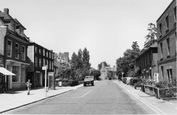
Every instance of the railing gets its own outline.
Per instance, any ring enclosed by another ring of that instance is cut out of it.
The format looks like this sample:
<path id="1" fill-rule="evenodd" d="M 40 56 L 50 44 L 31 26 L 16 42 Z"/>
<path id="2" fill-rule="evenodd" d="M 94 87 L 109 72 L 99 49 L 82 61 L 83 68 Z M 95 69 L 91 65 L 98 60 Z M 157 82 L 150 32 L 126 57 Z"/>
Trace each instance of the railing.
<path id="1" fill-rule="evenodd" d="M 154 86 L 148 85 L 144 85 L 145 93 L 149 94 L 147 95 L 155 96 L 160 99 L 169 99 L 167 100 L 172 99 L 177 99 L 177 87 L 167 88 L 158 88 Z"/>

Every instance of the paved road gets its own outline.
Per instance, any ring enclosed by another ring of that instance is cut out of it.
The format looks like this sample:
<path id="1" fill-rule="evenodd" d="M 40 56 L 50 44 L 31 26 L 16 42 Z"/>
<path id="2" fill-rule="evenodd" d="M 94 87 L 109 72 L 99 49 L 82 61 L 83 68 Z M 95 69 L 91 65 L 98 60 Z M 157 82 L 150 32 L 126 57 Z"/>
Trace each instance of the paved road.
<path id="1" fill-rule="evenodd" d="M 93 86 L 81 87 L 76 90 L 62 94 L 58 96 L 30 105 L 11 111 L 7 112 L 7 114 L 155 114 L 155 112 L 140 101 L 135 98 L 126 92 L 125 90 L 115 83 L 112 81 L 107 80 L 95 83 L 95 86 Z"/>

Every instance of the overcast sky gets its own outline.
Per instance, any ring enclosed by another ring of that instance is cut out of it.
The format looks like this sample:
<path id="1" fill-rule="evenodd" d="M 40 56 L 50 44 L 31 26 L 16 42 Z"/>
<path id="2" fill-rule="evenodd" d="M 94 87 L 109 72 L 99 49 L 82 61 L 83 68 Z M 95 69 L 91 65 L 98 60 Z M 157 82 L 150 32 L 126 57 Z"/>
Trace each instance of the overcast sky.
<path id="1" fill-rule="evenodd" d="M 164 11 L 171 2 L 173 0 L 0 0 L 0 9 L 2 12 L 5 8 L 9 8 L 10 14 L 13 18 L 17 18 L 26 28 L 25 34 L 30 38 L 30 40 L 44 47 L 57 53 L 62 52 L 69 52 L 70 58 L 73 52 L 77 53 L 79 49 L 83 49 L 86 47 L 90 54 L 90 60 L 91 66 L 97 69 L 97 66 L 100 62 L 105 61 L 112 66 L 116 64 L 116 59 L 123 56 L 123 52 L 127 49 L 131 47 L 133 41 L 137 41 L 142 50 L 145 41 L 145 37 L 148 33 L 147 28 L 149 23 L 156 23 L 156 21 Z"/>

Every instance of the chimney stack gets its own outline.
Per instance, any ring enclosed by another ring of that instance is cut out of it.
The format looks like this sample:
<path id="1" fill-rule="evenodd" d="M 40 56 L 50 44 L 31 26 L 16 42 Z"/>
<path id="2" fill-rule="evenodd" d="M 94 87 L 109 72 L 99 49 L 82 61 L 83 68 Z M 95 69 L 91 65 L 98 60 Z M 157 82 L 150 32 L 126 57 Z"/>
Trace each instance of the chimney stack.
<path id="1" fill-rule="evenodd" d="M 9 9 L 8 8 L 4 8 L 4 13 L 9 14 Z"/>

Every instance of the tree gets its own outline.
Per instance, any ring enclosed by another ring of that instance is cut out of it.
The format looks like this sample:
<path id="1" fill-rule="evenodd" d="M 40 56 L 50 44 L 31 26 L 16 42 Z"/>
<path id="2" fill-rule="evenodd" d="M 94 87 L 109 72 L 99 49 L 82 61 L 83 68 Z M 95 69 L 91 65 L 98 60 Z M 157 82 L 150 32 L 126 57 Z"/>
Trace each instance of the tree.
<path id="1" fill-rule="evenodd" d="M 83 53 L 83 58 L 82 59 L 83 63 L 83 67 L 86 68 L 90 69 L 91 64 L 90 64 L 89 60 L 90 60 L 89 50 L 88 52 L 87 48 L 84 48 Z"/>
<path id="2" fill-rule="evenodd" d="M 118 69 L 117 71 L 117 75 L 119 76 L 123 76 L 121 75 L 123 71 L 125 76 L 127 76 L 130 72 L 131 74 L 133 70 L 134 72 L 135 61 L 138 56 L 139 56 L 140 52 L 140 50 L 137 42 L 135 42 L 137 41 L 133 42 L 131 48 L 132 46 L 132 49 L 128 49 L 123 53 L 123 57 L 118 58 L 116 61 L 117 69 Z"/>
<path id="3" fill-rule="evenodd" d="M 102 67 L 102 63 L 104 63 L 105 66 L 109 66 L 108 65 L 106 61 L 101 62 L 99 65 L 98 63 L 98 67 L 99 71 Z"/>
<path id="4" fill-rule="evenodd" d="M 157 29 L 155 25 L 156 24 L 150 23 L 148 25 L 148 29 L 146 29 L 150 32 L 145 36 L 146 40 L 144 44 L 144 47 L 147 48 L 148 47 L 156 40 L 157 36 Z"/>
<path id="5" fill-rule="evenodd" d="M 94 69 L 91 70 L 91 75 L 93 75 L 96 80 L 100 80 L 100 78 L 99 78 L 101 74 L 102 73 L 98 70 Z"/>

